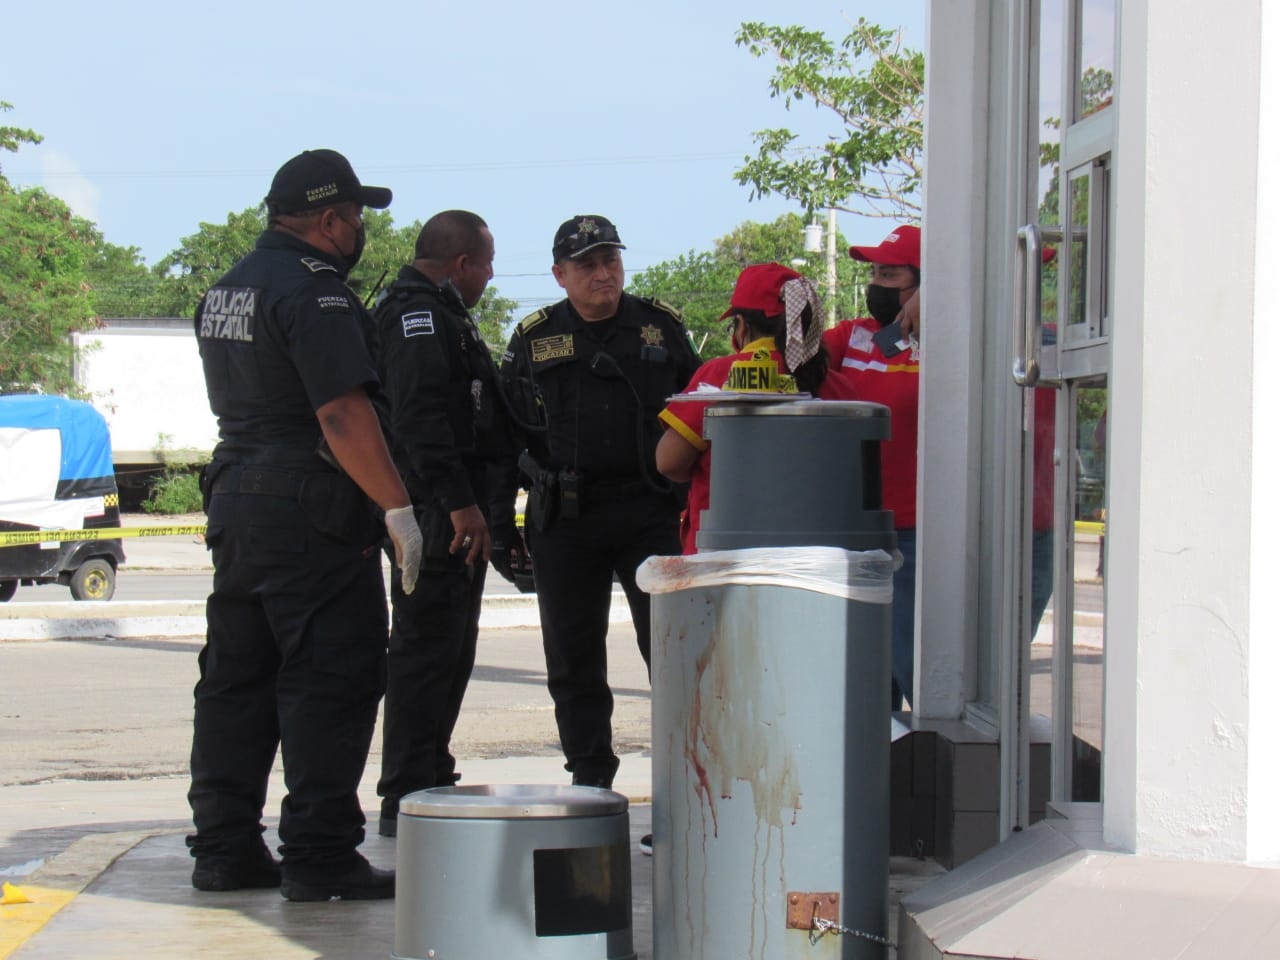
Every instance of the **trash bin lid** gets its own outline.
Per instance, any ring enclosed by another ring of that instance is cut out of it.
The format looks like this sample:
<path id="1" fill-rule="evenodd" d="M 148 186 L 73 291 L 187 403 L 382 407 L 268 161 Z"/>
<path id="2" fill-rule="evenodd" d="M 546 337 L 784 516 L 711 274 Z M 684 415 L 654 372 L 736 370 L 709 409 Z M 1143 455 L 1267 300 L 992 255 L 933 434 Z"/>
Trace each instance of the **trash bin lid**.
<path id="1" fill-rule="evenodd" d="M 399 809 L 406 816 L 446 819 L 556 819 L 615 815 L 627 811 L 628 801 L 625 796 L 611 790 L 583 786 L 551 785 L 504 784 L 437 787 L 412 793 L 401 798 Z"/>
<path id="2" fill-rule="evenodd" d="M 767 404 L 731 402 L 709 405 L 705 412 L 706 417 L 762 416 L 872 418 L 888 418 L 890 414 L 889 407 L 872 401 L 800 400 L 787 403 Z"/>

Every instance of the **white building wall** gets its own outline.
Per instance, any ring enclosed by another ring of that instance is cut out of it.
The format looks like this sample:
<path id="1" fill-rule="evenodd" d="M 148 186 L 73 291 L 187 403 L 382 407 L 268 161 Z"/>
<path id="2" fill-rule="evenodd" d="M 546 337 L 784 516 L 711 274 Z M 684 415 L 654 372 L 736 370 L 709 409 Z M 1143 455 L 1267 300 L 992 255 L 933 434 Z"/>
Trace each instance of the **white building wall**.
<path id="1" fill-rule="evenodd" d="M 1253 398 L 1252 437 L 1251 531 L 1249 573 L 1249 746 L 1247 860 L 1257 863 L 1280 863 L 1280 717 L 1280 611 L 1276 604 L 1280 573 L 1280 495 L 1276 494 L 1280 467 L 1280 306 L 1275 280 L 1276 268 L 1280 261 L 1280 187 L 1276 175 L 1280 149 L 1280 8 L 1273 2 L 1261 6 L 1258 123 L 1256 255 L 1254 261 L 1252 344 Z"/>
<path id="2" fill-rule="evenodd" d="M 1250 677 L 1251 613 L 1251 516 L 1254 440 L 1252 333 L 1255 281 L 1253 252 L 1258 232 L 1258 0 L 1205 4 L 1199 0 L 1129 0 L 1121 5 L 1121 40 L 1117 88 L 1115 314 L 1110 401 L 1107 622 L 1103 826 L 1105 839 L 1135 853 L 1201 859 L 1244 860 L 1250 818 L 1275 815 L 1251 806 L 1249 741 L 1274 744 L 1278 729 L 1251 729 L 1250 686 L 1260 683 L 1274 699 L 1280 676 Z"/>
<path id="3" fill-rule="evenodd" d="M 923 234 L 924 314 L 930 319 L 921 332 L 923 356 L 944 358 L 945 362 L 923 361 L 919 443 L 921 470 L 918 492 L 916 693 L 911 699 L 917 715 L 930 719 L 958 719 L 973 691 L 973 651 L 976 644 L 980 493 L 981 383 L 983 328 L 988 293 L 981 281 L 986 224 L 986 130 L 988 122 L 988 4 L 975 0 L 930 4 L 928 15 L 929 56 L 927 60 L 924 205 L 928 212 Z M 973 144 L 970 152 L 954 151 L 955 143 Z M 947 157 L 946 163 L 930 163 L 932 156 Z M 932 291 L 946 291 L 945 297 L 933 297 Z"/>
<path id="4" fill-rule="evenodd" d="M 1274 598 L 1280 588 L 1280 428 L 1280 301 L 1273 282 L 1280 260 L 1280 190 L 1273 175 L 1280 152 L 1280 8 L 1252 0 L 1126 0 L 1117 4 L 1120 27 L 1116 89 L 1113 330 L 1109 415 L 1103 815 L 1104 839 L 1126 852 L 1182 858 L 1280 864 L 1280 641 Z M 919 711 L 926 716 L 954 716 L 975 687 L 971 637 L 982 608 L 974 585 L 973 531 L 1002 519 L 979 514 L 976 489 L 999 479 L 975 475 L 975 378 L 1007 376 L 1007 370 L 975 356 L 971 337 L 1006 337 L 1010 305 L 998 264 L 1011 260 L 1012 234 L 1003 238 L 1010 201 L 996 194 L 1017 189 L 999 143 L 1013 134 L 998 112 L 1011 76 L 1005 44 L 1015 38 L 1016 0 L 946 0 L 930 6 L 925 255 L 926 315 L 921 434 Z M 965 65 L 977 64 L 992 84 L 984 102 L 982 78 Z"/>

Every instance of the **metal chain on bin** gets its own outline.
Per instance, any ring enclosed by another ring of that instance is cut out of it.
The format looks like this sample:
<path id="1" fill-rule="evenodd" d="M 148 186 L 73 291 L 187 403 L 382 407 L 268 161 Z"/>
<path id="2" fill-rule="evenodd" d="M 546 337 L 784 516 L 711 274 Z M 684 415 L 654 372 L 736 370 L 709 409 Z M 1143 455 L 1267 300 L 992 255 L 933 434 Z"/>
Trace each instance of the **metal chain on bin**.
<path id="1" fill-rule="evenodd" d="M 836 922 L 815 916 L 812 921 L 813 926 L 809 934 L 809 941 L 811 945 L 816 945 L 820 939 L 828 933 L 849 935 L 866 939 L 896 949 L 896 944 L 888 938 L 853 928 L 846 927 Z"/>

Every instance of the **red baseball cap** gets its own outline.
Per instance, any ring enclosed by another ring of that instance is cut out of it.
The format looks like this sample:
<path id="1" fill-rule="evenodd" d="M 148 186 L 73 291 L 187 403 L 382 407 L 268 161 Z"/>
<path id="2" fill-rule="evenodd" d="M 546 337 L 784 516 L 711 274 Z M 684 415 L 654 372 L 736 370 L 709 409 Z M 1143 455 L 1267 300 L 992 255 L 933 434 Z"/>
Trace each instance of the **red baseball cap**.
<path id="1" fill-rule="evenodd" d="M 877 246 L 850 246 L 849 251 L 850 256 L 857 260 L 885 265 L 910 266 L 920 270 L 921 257 L 920 252 L 920 228 L 913 225 L 903 225 L 896 228 Z"/>
<path id="2" fill-rule="evenodd" d="M 747 266 L 740 274 L 736 282 L 729 308 L 720 316 L 723 320 L 739 310 L 759 310 L 769 317 L 775 316 L 783 312 L 781 287 L 788 281 L 801 277 L 798 272 L 775 262 Z"/>

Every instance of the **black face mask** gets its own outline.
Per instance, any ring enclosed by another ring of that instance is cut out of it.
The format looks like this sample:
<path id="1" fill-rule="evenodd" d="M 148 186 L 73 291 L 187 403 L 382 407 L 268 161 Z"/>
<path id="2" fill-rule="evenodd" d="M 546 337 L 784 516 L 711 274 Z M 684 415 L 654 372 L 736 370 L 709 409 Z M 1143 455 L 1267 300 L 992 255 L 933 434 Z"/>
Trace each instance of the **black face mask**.
<path id="1" fill-rule="evenodd" d="M 352 252 L 343 256 L 344 261 L 348 272 L 354 269 L 359 262 L 361 258 L 365 248 L 367 238 L 365 225 L 362 222 L 356 233 Z"/>
<path id="2" fill-rule="evenodd" d="M 899 288 L 874 284 L 870 284 L 866 287 L 865 294 L 867 308 L 872 317 L 882 326 L 887 325 L 893 321 L 902 309 L 899 294 Z"/>

